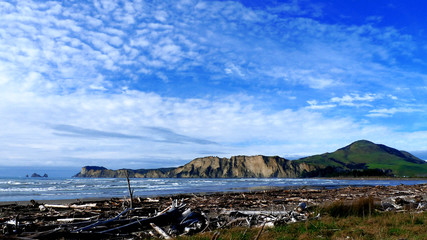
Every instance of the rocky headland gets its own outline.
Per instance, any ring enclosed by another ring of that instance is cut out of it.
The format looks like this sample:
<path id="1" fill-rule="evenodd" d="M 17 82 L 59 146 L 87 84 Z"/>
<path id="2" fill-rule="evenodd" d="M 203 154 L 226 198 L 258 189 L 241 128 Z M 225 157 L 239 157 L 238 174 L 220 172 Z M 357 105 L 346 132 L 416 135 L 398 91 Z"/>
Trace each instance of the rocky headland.
<path id="1" fill-rule="evenodd" d="M 85 166 L 75 177 L 106 178 L 124 178 L 128 172 L 130 178 L 287 178 L 310 177 L 352 177 L 371 176 L 394 177 L 427 177 L 427 162 L 416 157 L 408 152 L 395 149 L 381 144 L 377 144 L 364 140 L 360 140 L 355 142 L 332 153 L 326 153 L 307 157 L 296 160 L 290 160 L 277 156 L 264 156 L 260 155 L 252 156 L 234 156 L 230 158 L 223 158 L 212 156 L 197 158 L 186 164 L 175 168 L 143 169 L 132 170 L 128 169 L 111 170 L 103 167 L 93 166 Z"/>

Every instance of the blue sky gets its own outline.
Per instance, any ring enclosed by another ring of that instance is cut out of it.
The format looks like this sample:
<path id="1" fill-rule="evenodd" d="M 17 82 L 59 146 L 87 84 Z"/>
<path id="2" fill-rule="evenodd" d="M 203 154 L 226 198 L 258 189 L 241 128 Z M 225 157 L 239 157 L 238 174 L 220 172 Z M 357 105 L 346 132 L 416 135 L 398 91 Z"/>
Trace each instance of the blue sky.
<path id="1" fill-rule="evenodd" d="M 112 168 L 142 168 L 179 166 L 197 157 L 210 155 L 229 157 L 233 155 L 277 155 L 290 158 L 333 151 L 359 139 L 366 139 L 410 152 L 425 159 L 427 155 L 427 108 L 427 33 L 424 13 L 427 5 L 424 1 L 315 1 L 301 0 L 279 1 L 126 1 L 103 0 L 91 1 L 0 1 L 0 166 L 80 167 L 86 165 L 100 165 Z"/>

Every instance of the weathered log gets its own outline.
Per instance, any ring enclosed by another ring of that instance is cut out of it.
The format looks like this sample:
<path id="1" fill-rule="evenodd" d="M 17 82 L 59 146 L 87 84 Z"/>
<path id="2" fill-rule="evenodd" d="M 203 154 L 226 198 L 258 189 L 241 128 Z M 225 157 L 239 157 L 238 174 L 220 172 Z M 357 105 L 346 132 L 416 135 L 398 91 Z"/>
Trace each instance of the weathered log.
<path id="1" fill-rule="evenodd" d="M 150 223 L 151 227 L 164 238 L 167 239 L 171 239 L 171 238 L 164 230 L 153 223 Z"/>
<path id="2" fill-rule="evenodd" d="M 121 216 L 130 210 L 132 210 L 128 208 L 115 217 L 114 218 L 102 221 L 97 221 L 97 222 L 92 224 L 85 227 L 83 227 L 73 231 L 71 232 L 79 232 L 87 230 L 92 228 L 96 226 L 107 224 L 107 223 L 115 221 L 119 219 L 120 217 Z"/>
<path id="3" fill-rule="evenodd" d="M 58 222 L 68 222 L 83 221 L 88 221 L 92 219 L 93 218 L 88 217 L 90 218 L 71 218 L 57 219 Z"/>
<path id="4" fill-rule="evenodd" d="M 220 213 L 222 214 L 226 214 L 239 213 L 247 215 L 279 215 L 287 215 L 289 214 L 288 211 L 275 211 L 257 210 L 224 210 Z"/>
<path id="5" fill-rule="evenodd" d="M 90 203 L 92 204 L 76 205 L 77 204 L 69 205 L 64 205 L 52 204 L 48 204 L 40 205 L 39 207 L 41 211 L 42 209 L 41 205 L 42 206 L 44 206 L 44 208 L 49 208 L 66 209 L 85 209 L 92 208 L 97 206 L 96 203 Z"/>
<path id="6" fill-rule="evenodd" d="M 257 235 L 255 239 L 256 240 L 258 240 L 260 238 L 261 234 L 263 231 L 265 226 L 265 222 L 264 222 Z"/>
<path id="7" fill-rule="evenodd" d="M 170 224 L 178 220 L 181 215 L 181 209 L 176 207 L 172 207 L 171 209 L 164 213 L 151 218 L 139 219 L 134 220 L 127 224 L 110 229 L 105 230 L 100 233 L 122 232 L 127 231 L 128 231 L 136 226 L 136 228 L 147 227 L 150 223 L 154 223 L 162 226 Z"/>

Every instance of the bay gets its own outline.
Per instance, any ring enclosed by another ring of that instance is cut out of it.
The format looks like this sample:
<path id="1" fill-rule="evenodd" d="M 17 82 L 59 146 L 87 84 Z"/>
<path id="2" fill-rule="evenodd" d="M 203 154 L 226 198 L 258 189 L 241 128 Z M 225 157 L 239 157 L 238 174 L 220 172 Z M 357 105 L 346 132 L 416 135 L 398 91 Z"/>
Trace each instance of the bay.
<path id="1" fill-rule="evenodd" d="M 152 196 L 168 195 L 186 193 L 202 193 L 242 191 L 248 191 L 273 188 L 291 188 L 307 186 L 325 188 L 334 188 L 350 186 L 372 186 L 381 185 L 386 186 L 403 184 L 408 185 L 427 183 L 427 179 L 422 180 L 390 179 L 382 179 L 378 180 L 366 179 L 296 179 L 274 178 L 253 178 L 231 179 L 204 179 L 162 178 L 160 179 L 131 179 L 131 186 L 134 190 L 134 195 L 143 197 Z M 0 202 L 11 201 L 48 200 L 71 199 L 125 197 L 129 196 L 126 179 L 110 178 L 0 178 Z"/>

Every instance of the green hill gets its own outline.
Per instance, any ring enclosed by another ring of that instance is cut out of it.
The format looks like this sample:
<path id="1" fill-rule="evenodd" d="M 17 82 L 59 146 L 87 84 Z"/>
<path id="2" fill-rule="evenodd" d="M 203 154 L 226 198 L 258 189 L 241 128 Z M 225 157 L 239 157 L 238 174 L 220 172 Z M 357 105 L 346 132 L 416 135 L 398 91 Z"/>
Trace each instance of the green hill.
<path id="1" fill-rule="evenodd" d="M 383 175 L 406 176 L 413 177 L 418 176 L 427 177 L 427 162 L 418 158 L 407 152 L 388 147 L 381 144 L 376 144 L 365 140 L 361 140 L 353 143 L 332 153 L 325 153 L 320 155 L 316 155 L 296 160 L 305 163 L 318 167 L 318 172 L 312 172 L 309 176 L 315 176 L 316 174 L 320 176 L 326 176 L 339 173 L 338 175 L 350 175 L 353 173 L 365 173 L 365 175 L 377 175 L 383 173 Z"/>

